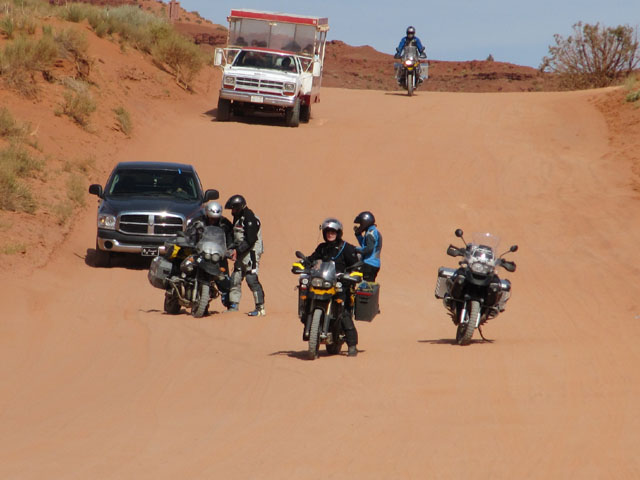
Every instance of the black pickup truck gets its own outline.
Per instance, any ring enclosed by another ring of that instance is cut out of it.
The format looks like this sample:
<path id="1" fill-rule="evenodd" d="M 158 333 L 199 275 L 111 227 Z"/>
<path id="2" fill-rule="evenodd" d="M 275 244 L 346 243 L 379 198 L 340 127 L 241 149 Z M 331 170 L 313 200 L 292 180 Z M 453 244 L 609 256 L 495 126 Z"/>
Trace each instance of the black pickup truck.
<path id="1" fill-rule="evenodd" d="M 89 188 L 89 193 L 96 195 L 101 199 L 98 209 L 95 265 L 101 267 L 110 267 L 113 252 L 128 253 L 146 256 L 154 256 L 164 253 L 164 243 L 176 236 L 177 232 L 185 230 L 189 221 L 202 214 L 202 203 L 220 198 L 218 191 L 211 189 L 203 191 L 200 180 L 193 166 L 179 163 L 147 162 L 122 162 L 117 164 L 110 175 L 104 188 L 98 184 L 92 184 Z"/>

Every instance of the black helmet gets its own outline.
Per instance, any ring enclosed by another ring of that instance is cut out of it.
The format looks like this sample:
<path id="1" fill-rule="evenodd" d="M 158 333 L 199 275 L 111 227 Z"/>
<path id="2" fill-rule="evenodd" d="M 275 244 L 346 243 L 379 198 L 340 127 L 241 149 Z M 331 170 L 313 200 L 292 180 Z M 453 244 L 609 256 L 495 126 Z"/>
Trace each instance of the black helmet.
<path id="1" fill-rule="evenodd" d="M 355 224 L 359 224 L 359 226 L 354 226 L 354 230 L 356 233 L 360 233 L 366 230 L 371 226 L 375 224 L 375 218 L 373 214 L 369 211 L 363 211 L 355 217 L 354 222 Z"/>
<path id="2" fill-rule="evenodd" d="M 238 194 L 231 196 L 227 201 L 225 205 L 226 210 L 227 209 L 231 209 L 237 206 L 237 207 L 244 208 L 246 205 L 246 201 L 244 197 L 241 195 Z"/>
<path id="3" fill-rule="evenodd" d="M 415 32 L 416 32 L 414 27 L 413 26 L 409 26 L 406 31 L 406 33 L 407 37 L 412 38 L 415 36 Z"/>
<path id="4" fill-rule="evenodd" d="M 327 241 L 326 234 L 326 230 L 334 230 L 337 232 L 337 236 L 336 241 L 340 241 L 342 239 L 343 231 L 343 227 L 340 221 L 335 218 L 327 218 L 322 222 L 321 227 L 322 232 L 324 240 Z"/>

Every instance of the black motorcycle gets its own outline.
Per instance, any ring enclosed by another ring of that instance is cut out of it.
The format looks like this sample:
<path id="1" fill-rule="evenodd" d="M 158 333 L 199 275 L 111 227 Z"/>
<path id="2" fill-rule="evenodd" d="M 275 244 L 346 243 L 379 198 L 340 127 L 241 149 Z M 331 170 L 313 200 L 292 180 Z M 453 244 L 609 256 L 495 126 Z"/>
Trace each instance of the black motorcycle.
<path id="1" fill-rule="evenodd" d="M 506 279 L 500 279 L 495 272 L 498 267 L 502 267 L 509 272 L 515 272 L 516 267 L 515 263 L 502 258 L 506 253 L 518 251 L 518 246 L 514 245 L 506 252 L 499 256 L 495 254 L 500 238 L 488 233 L 473 234 L 472 242 L 468 243 L 463 239 L 463 230 L 457 229 L 454 234 L 463 240 L 465 247 L 461 248 L 451 245 L 447 248 L 447 254 L 453 257 L 465 257 L 459 263 L 460 267 L 456 269 L 439 267 L 435 294 L 436 298 L 442 299 L 444 304 L 457 328 L 456 341 L 459 345 L 468 345 L 477 327 L 484 340 L 480 327 L 503 311 L 511 291 L 511 282 Z"/>
<path id="2" fill-rule="evenodd" d="M 345 341 L 345 336 L 341 320 L 342 315 L 352 315 L 353 309 L 353 287 L 362 281 L 362 273 L 353 271 L 349 273 L 337 273 L 334 261 L 317 261 L 313 263 L 306 258 L 301 252 L 297 251 L 296 256 L 303 262 L 294 262 L 292 269 L 292 273 L 299 275 L 298 294 L 298 316 L 304 325 L 303 340 L 308 342 L 309 359 L 313 360 L 318 357 L 320 343 L 324 343 L 328 354 L 333 355 L 339 354 Z M 351 268 L 357 268 L 357 264 Z M 345 301 L 350 303 L 345 305 Z"/>
<path id="3" fill-rule="evenodd" d="M 167 253 L 163 256 L 158 256 L 152 261 L 148 275 L 148 279 L 153 286 L 165 290 L 164 312 L 174 315 L 179 313 L 181 306 L 191 309 L 191 314 L 198 318 L 204 316 L 208 309 L 210 301 L 218 297 L 222 286 L 228 286 L 228 273 L 224 267 L 226 248 L 225 230 L 217 226 L 205 226 L 202 231 L 197 242 L 188 235 L 182 234 L 177 236 L 175 241 L 167 244 Z"/>

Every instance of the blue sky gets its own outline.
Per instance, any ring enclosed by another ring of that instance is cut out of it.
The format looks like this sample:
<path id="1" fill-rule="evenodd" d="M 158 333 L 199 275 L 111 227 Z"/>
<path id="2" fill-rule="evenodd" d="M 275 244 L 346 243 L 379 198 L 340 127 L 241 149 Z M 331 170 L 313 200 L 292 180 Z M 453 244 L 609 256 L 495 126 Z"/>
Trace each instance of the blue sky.
<path id="1" fill-rule="evenodd" d="M 536 67 L 548 52 L 548 47 L 554 44 L 553 35 L 557 33 L 565 37 L 571 35 L 573 24 L 579 21 L 594 24 L 598 22 L 606 26 L 629 25 L 637 28 L 640 24 L 640 0 L 531 0 L 526 2 L 519 0 L 484 0 L 416 1 L 410 10 L 406 5 L 387 0 L 268 0 L 181 0 L 181 6 L 189 11 L 197 11 L 204 17 L 216 23 L 226 25 L 226 18 L 231 8 L 245 8 L 328 17 L 330 26 L 328 40 L 341 40 L 353 46 L 369 45 L 382 52 L 393 53 L 407 26 L 414 25 L 418 35 L 427 48 L 427 54 L 430 59 L 451 61 L 484 60 L 491 54 L 495 60 Z"/>

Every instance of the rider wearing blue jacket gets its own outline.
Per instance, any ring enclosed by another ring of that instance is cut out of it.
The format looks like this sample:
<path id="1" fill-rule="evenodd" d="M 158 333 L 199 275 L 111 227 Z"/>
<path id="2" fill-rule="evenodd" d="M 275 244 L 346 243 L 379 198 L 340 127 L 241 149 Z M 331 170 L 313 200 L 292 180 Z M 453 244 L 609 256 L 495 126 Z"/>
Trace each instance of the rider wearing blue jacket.
<path id="1" fill-rule="evenodd" d="M 425 48 L 419 38 L 415 36 L 415 29 L 413 26 L 409 26 L 406 31 L 406 36 L 402 38 L 396 50 L 395 58 L 401 58 L 403 50 L 408 44 L 414 43 L 417 48 L 419 53 L 422 58 L 426 57 Z"/>
<path id="2" fill-rule="evenodd" d="M 381 265 L 380 259 L 382 246 L 382 236 L 376 227 L 374 215 L 368 211 L 362 211 L 354 220 L 354 232 L 360 246 L 356 248 L 356 251 L 361 254 L 364 264 L 361 268 L 364 281 L 375 281 Z"/>

